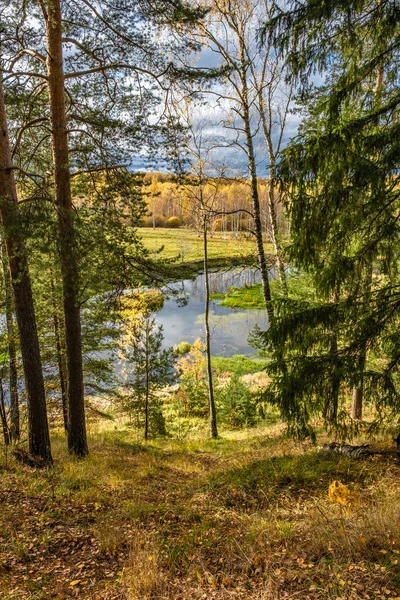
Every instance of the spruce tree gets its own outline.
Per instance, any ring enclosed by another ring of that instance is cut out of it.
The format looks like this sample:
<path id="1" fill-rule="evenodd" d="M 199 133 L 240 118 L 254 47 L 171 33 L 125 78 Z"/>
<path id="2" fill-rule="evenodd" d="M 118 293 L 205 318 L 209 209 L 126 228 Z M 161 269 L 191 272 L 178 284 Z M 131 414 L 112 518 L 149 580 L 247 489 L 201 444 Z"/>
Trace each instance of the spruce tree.
<path id="1" fill-rule="evenodd" d="M 284 415 L 299 432 L 308 433 L 310 415 L 317 413 L 336 418 L 339 386 L 363 390 L 374 408 L 376 418 L 399 414 L 399 384 L 398 371 L 400 355 L 399 332 L 400 285 L 398 272 L 399 256 L 399 193 L 397 177 L 400 162 L 399 123 L 400 94 L 398 90 L 400 37 L 400 9 L 397 2 L 373 1 L 312 2 L 306 0 L 275 7 L 273 17 L 263 32 L 285 54 L 306 115 L 297 135 L 284 152 L 279 168 L 280 179 L 288 194 L 292 236 L 289 254 L 293 265 L 310 274 L 317 293 L 316 298 L 301 302 L 292 298 L 276 306 L 276 320 L 264 340 L 275 351 L 274 384 L 269 394 L 281 407 Z M 311 85 L 310 76 L 318 71 L 323 79 L 321 86 Z"/>

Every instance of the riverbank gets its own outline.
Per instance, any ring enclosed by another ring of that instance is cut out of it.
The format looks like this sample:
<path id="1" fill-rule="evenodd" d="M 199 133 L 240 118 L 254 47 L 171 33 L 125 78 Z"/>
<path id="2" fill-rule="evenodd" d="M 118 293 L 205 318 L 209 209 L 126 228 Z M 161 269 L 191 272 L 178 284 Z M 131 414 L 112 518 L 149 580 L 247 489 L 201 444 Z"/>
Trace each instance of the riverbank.
<path id="1" fill-rule="evenodd" d="M 127 426 L 90 422 L 90 457 L 76 461 L 67 454 L 64 437 L 53 438 L 54 469 L 38 471 L 23 467 L 10 458 L 6 469 L 2 454 L 0 534 L 0 597 L 6 600 L 41 600 L 78 598 L 86 600 L 198 600 L 202 599 L 273 600 L 280 598 L 364 600 L 374 598 L 397 599 L 400 582 L 400 466 L 388 459 L 351 460 L 337 454 L 318 452 L 315 448 L 286 439 L 281 425 L 235 432 L 223 431 L 220 439 L 213 441 L 202 436 L 189 440 L 157 440 L 147 444 L 139 442 Z M 328 489 L 333 480 L 339 480 L 358 496 L 358 504 L 342 504 L 329 500 Z"/>
<path id="2" fill-rule="evenodd" d="M 189 278 L 202 271 L 204 267 L 203 260 L 203 239 L 195 230 L 186 228 L 173 229 L 163 228 L 140 228 L 138 231 L 146 248 L 150 251 L 150 257 L 155 261 L 163 260 L 167 262 L 161 267 L 168 281 Z M 208 239 L 208 265 L 210 270 L 221 268 L 226 268 L 245 265 L 246 266 L 257 264 L 257 257 L 256 246 L 253 238 L 247 238 L 242 233 L 240 237 L 228 231 L 225 235 L 217 233 Z M 265 243 L 265 249 L 268 259 L 273 263 L 273 249 L 271 243 Z"/>

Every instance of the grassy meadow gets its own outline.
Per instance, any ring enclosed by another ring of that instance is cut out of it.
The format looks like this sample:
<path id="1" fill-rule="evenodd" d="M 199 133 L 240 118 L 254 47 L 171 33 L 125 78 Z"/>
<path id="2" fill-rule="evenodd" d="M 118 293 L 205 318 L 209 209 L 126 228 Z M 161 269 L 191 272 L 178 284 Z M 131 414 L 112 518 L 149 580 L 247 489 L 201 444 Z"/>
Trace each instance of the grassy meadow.
<path id="1" fill-rule="evenodd" d="M 140 228 L 139 233 L 146 248 L 157 257 L 165 259 L 177 259 L 177 263 L 191 264 L 203 262 L 203 237 L 193 229 L 183 228 L 176 229 L 160 228 Z M 256 248 L 254 239 L 242 236 L 238 238 L 230 232 L 226 233 L 226 237 L 217 232 L 208 241 L 208 254 L 211 264 L 224 264 L 231 259 L 244 262 L 256 256 Z M 266 253 L 272 253 L 272 244 L 266 244 Z M 162 248 L 161 253 L 157 252 Z"/>
<path id="2" fill-rule="evenodd" d="M 33 470 L 1 455 L 2 478 L 0 524 L 0 597 L 4 600 L 38 600 L 76 598 L 92 600 L 209 599 L 271 600 L 280 598 L 350 600 L 383 598 L 393 600 L 400 597 L 400 464 L 391 457 L 379 456 L 362 461 L 320 451 L 311 445 L 286 439 L 280 424 L 237 432 L 225 430 L 217 441 L 208 439 L 205 430 L 192 439 L 161 439 L 144 444 L 125 424 L 95 420 L 90 422 L 90 457 L 82 461 L 69 457 L 62 435 L 53 440 L 55 464 L 51 470 Z M 350 502 L 329 500 L 328 488 L 337 479 L 351 491 Z M 377 444 L 385 447 L 385 440 L 377 440 Z"/>

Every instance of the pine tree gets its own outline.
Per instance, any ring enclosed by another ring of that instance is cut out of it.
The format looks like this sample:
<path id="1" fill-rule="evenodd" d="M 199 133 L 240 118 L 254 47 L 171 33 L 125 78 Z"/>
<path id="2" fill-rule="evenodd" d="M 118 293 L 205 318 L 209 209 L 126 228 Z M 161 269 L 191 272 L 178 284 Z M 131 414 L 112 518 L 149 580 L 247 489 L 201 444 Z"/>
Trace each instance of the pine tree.
<path id="1" fill-rule="evenodd" d="M 28 400 L 29 452 L 33 455 L 41 457 L 46 462 L 52 462 L 41 357 L 36 322 L 27 255 L 18 202 L 17 191 L 14 177 L 11 151 L 3 92 L 3 82 L 0 76 L 0 201 L 0 211 L 13 291 L 16 315 L 20 338 L 20 343 Z"/>
<path id="2" fill-rule="evenodd" d="M 131 318 L 126 325 L 126 333 L 120 343 L 121 348 L 120 355 L 124 363 L 123 371 L 124 379 L 123 385 L 126 391 L 122 398 L 122 404 L 124 409 L 131 417 L 136 416 L 139 426 L 143 427 L 145 440 L 148 440 L 150 433 L 165 433 L 165 426 L 156 392 L 174 381 L 176 376 L 173 367 L 174 356 L 172 348 L 168 349 L 162 349 L 163 339 L 162 327 L 156 327 L 155 319 L 147 314 L 143 313 Z"/>

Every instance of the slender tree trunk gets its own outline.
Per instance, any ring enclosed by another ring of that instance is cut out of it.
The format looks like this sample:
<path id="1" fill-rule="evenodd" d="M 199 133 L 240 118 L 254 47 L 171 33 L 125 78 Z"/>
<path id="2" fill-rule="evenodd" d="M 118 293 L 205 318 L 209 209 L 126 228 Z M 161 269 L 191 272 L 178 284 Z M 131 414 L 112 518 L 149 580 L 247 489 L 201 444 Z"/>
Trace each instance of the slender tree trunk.
<path id="1" fill-rule="evenodd" d="M 4 393 L 2 380 L 0 378 L 0 418 L 2 427 L 5 446 L 9 446 L 11 440 L 10 431 L 7 419 L 7 414 L 5 406 Z"/>
<path id="2" fill-rule="evenodd" d="M 6 253 L 3 243 L 1 246 L 1 255 L 3 272 L 5 289 L 5 299 L 6 317 L 8 340 L 9 362 L 9 376 L 10 398 L 10 418 L 9 433 L 10 441 L 18 441 L 20 438 L 20 421 L 19 406 L 18 383 L 17 359 L 16 344 L 16 326 L 14 318 L 14 308 L 13 303 L 11 278 Z"/>
<path id="3" fill-rule="evenodd" d="M 358 380 L 353 389 L 352 397 L 351 418 L 355 420 L 362 420 L 364 387 L 364 372 L 367 355 L 367 346 L 365 341 L 361 346 L 357 362 L 355 366 L 358 373 Z M 370 300 L 372 283 L 373 267 L 372 260 L 369 260 L 366 266 L 364 294 L 364 300 L 367 304 Z"/>
<path id="4" fill-rule="evenodd" d="M 52 269 L 50 271 L 50 280 L 52 297 L 53 311 L 53 321 L 56 344 L 57 360 L 59 373 L 61 393 L 63 418 L 64 428 L 66 432 L 68 432 L 69 426 L 68 418 L 69 414 L 68 407 L 67 384 L 67 370 L 65 362 L 65 348 L 64 337 L 56 299 L 54 277 Z"/>
<path id="5" fill-rule="evenodd" d="M 273 320 L 274 314 L 273 310 L 270 286 L 268 276 L 268 270 L 265 255 L 262 233 L 262 228 L 260 204 L 258 189 L 257 172 L 253 140 L 251 129 L 251 119 L 250 115 L 245 57 L 244 56 L 244 49 L 241 49 L 240 56 L 241 67 L 240 68 L 240 75 L 242 91 L 242 115 L 246 141 L 248 164 L 250 173 L 251 189 L 251 194 L 255 232 L 256 241 L 259 265 L 261 275 L 263 295 L 269 321 Z"/>
<path id="6" fill-rule="evenodd" d="M 279 239 L 279 234 L 275 206 L 275 192 L 276 188 L 275 179 L 275 165 L 273 165 L 271 160 L 270 165 L 270 174 L 268 194 L 268 213 L 271 230 L 271 236 L 274 248 L 276 263 L 278 268 L 279 278 L 284 292 L 287 297 L 288 294 L 287 281 L 284 262 L 282 256 L 282 250 Z"/>
<path id="7" fill-rule="evenodd" d="M 203 245 L 204 267 L 205 291 L 205 314 L 204 318 L 206 338 L 206 358 L 208 381 L 209 400 L 210 418 L 210 426 L 212 438 L 217 438 L 218 436 L 217 422 L 212 373 L 211 362 L 211 346 L 209 322 L 209 309 L 210 295 L 208 269 L 208 251 L 207 228 L 207 219 L 204 215 L 203 222 Z"/>
<path id="8" fill-rule="evenodd" d="M 363 387 L 354 387 L 352 395 L 351 418 L 354 420 L 362 420 L 363 395 Z"/>
<path id="9" fill-rule="evenodd" d="M 336 367 L 333 367 L 333 371 L 332 376 L 329 383 L 330 388 L 327 392 L 327 399 L 324 412 L 324 415 L 326 422 L 332 425 L 336 423 L 337 419 L 338 409 L 339 394 L 340 388 L 340 378 L 338 375 Z M 331 339 L 330 350 L 330 354 L 333 358 L 337 353 L 337 336 L 336 332 L 334 332 Z"/>
<path id="10" fill-rule="evenodd" d="M 356 386 L 354 386 L 352 394 L 351 417 L 354 420 L 362 420 L 363 404 L 364 380 L 364 371 L 366 359 L 366 347 L 363 347 L 357 363 L 357 370 L 359 374 L 358 382 Z"/>
<path id="11" fill-rule="evenodd" d="M 268 199 L 267 203 L 268 207 L 268 215 L 270 223 L 272 244 L 273 243 L 276 262 L 278 269 L 279 276 L 285 295 L 288 293 L 287 286 L 287 282 L 284 262 L 282 256 L 282 249 L 280 244 L 275 205 L 275 192 L 276 188 L 275 165 L 275 155 L 271 138 L 266 121 L 266 110 L 262 90 L 258 90 L 258 95 L 262 127 L 268 150 L 270 166 L 269 167 L 269 180 Z"/>
<path id="12" fill-rule="evenodd" d="M 20 344 L 27 396 L 29 436 L 29 451 L 32 455 L 41 457 L 46 462 L 52 463 L 42 367 L 32 292 L 26 250 L 24 242 L 13 170 L 1 78 L 0 81 L 0 210 L 13 290 L 15 310 L 19 332 Z"/>
<path id="13" fill-rule="evenodd" d="M 149 354 L 150 350 L 149 345 L 149 327 L 147 322 L 146 324 L 146 337 L 145 341 L 146 353 L 146 360 L 145 367 L 146 371 L 145 388 L 145 432 L 144 436 L 146 441 L 148 440 L 149 432 Z"/>
<path id="14" fill-rule="evenodd" d="M 62 24 L 60 0 L 48 0 L 47 4 L 48 12 L 46 16 L 48 84 L 50 107 L 56 200 L 58 211 L 58 223 L 60 247 L 61 270 L 62 274 L 68 385 L 67 384 L 69 413 L 68 444 L 69 451 L 81 457 L 88 454 L 85 418 L 83 372 L 81 329 L 79 294 L 79 274 L 71 190 L 64 82 L 62 40 Z"/>
<path id="15" fill-rule="evenodd" d="M 361 349 L 356 368 L 359 374 L 357 385 L 354 386 L 352 394 L 351 417 L 354 420 L 361 420 L 363 411 L 364 379 L 364 374 L 367 352 L 366 344 L 364 343 Z M 367 303 L 369 301 L 372 283 L 373 264 L 371 260 L 370 260 L 367 267 L 366 276 L 366 291 L 364 299 Z M 384 72 L 382 63 L 378 64 L 376 84 L 373 90 L 375 96 L 382 89 Z M 381 18 L 381 10 L 382 0 L 377 0 L 378 10 L 379 15 Z"/>

